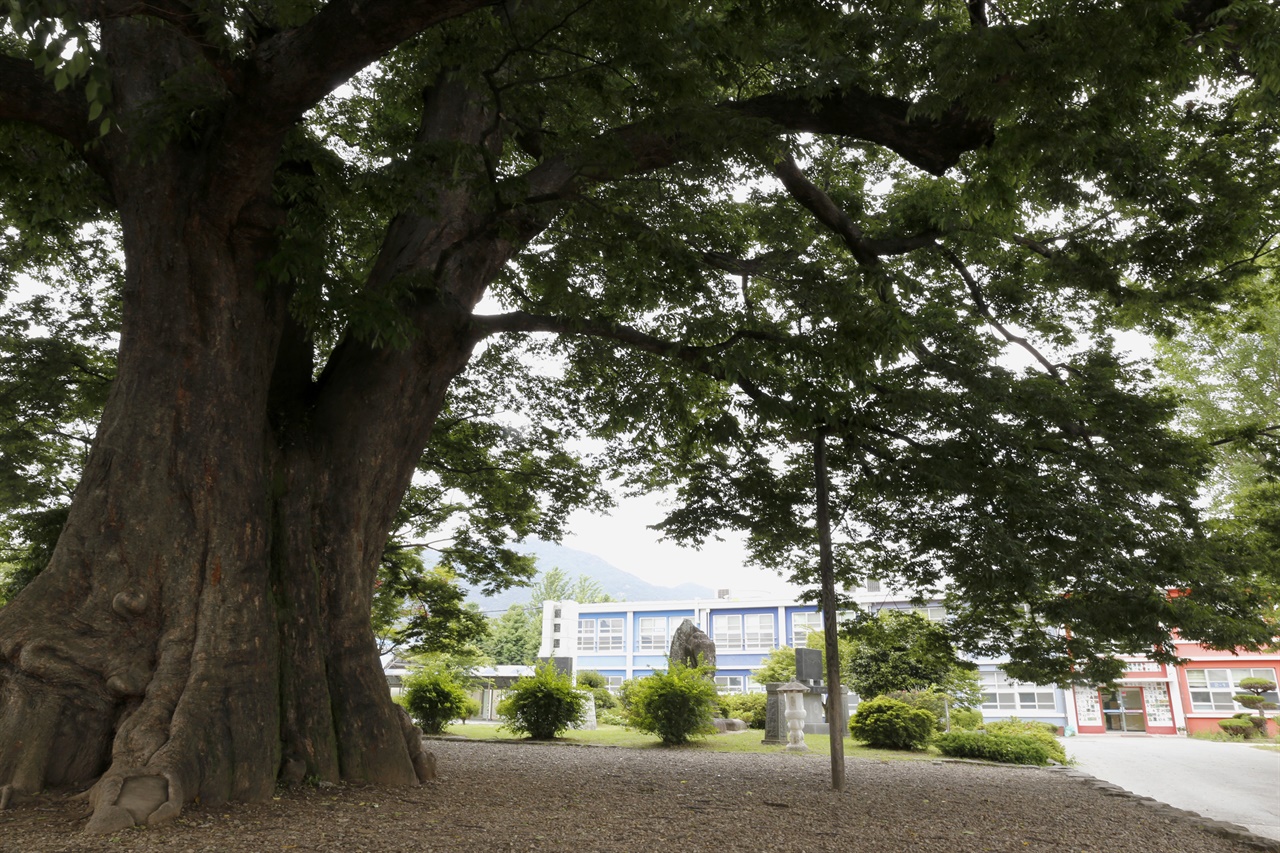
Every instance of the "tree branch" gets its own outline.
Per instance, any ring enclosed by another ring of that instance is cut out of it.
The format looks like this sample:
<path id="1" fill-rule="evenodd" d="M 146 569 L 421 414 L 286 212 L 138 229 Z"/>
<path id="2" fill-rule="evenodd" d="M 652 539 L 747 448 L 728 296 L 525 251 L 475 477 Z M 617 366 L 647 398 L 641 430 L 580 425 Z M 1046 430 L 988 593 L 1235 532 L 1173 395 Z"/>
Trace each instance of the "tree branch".
<path id="1" fill-rule="evenodd" d="M 822 224 L 841 237 L 855 259 L 862 266 L 878 265 L 882 256 L 904 254 L 919 248 L 935 245 L 942 233 L 933 232 L 882 239 L 868 239 L 858 224 L 826 193 L 807 178 L 789 155 L 775 166 L 775 172 L 793 198 L 812 213 Z"/>
<path id="2" fill-rule="evenodd" d="M 1280 436 L 1280 424 L 1274 424 L 1269 426 L 1251 430 L 1246 434 L 1237 434 L 1209 442 L 1209 445 L 1215 447 L 1222 446 L 1243 440 L 1248 440 L 1259 435 L 1276 436 Z"/>
<path id="3" fill-rule="evenodd" d="M 998 320 L 986 302 L 979 283 L 972 273 L 955 252 L 948 248 L 942 248 L 943 255 L 958 272 L 965 284 L 973 300 L 975 311 L 997 330 L 1006 341 L 1022 347 L 1055 378 L 1061 381 L 1062 377 L 1059 368 L 1042 354 L 1028 339 L 1014 334 Z"/>
<path id="4" fill-rule="evenodd" d="M 885 146 L 928 173 L 940 175 L 959 162 L 960 155 L 991 143 L 995 135 L 990 123 L 970 119 L 956 107 L 938 119 L 908 118 L 911 102 L 851 89 L 839 90 L 818 99 L 797 90 L 772 93 L 744 100 L 725 102 L 709 108 L 710 114 L 727 122 L 742 118 L 759 119 L 778 133 L 804 132 L 844 137 Z M 604 157 L 584 149 L 546 160 L 526 173 L 520 180 L 527 189 L 526 203 L 559 200 L 577 195 L 588 185 L 670 166 L 682 161 L 694 143 L 690 135 L 672 128 L 673 116 L 658 116 L 603 132 L 591 145 L 608 151 Z"/>
<path id="5" fill-rule="evenodd" d="M 31 61 L 0 55 L 0 120 L 11 120 L 27 123 L 41 128 L 82 148 L 94 139 L 87 119 L 88 104 L 78 90 L 68 87 L 59 92 L 55 90 L 53 82 L 37 70 Z"/>
<path id="6" fill-rule="evenodd" d="M 245 98 L 241 115 L 281 131 L 293 125 L 304 112 L 360 70 L 408 38 L 435 25 L 483 7 L 497 5 L 497 0 L 369 0 L 352 2 L 332 0 L 304 25 L 274 36 L 257 47 L 244 66 Z"/>

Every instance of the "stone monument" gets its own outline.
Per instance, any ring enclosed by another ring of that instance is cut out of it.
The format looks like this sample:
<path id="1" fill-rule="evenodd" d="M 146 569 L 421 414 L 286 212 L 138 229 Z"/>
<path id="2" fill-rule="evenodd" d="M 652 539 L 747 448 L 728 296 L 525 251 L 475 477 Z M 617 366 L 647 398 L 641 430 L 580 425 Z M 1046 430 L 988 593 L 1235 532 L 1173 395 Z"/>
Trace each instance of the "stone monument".
<path id="1" fill-rule="evenodd" d="M 690 667 L 707 666 L 714 670 L 716 663 L 716 647 L 713 640 L 690 620 L 686 618 L 674 632 L 669 653 L 669 661 L 678 662 Z"/>

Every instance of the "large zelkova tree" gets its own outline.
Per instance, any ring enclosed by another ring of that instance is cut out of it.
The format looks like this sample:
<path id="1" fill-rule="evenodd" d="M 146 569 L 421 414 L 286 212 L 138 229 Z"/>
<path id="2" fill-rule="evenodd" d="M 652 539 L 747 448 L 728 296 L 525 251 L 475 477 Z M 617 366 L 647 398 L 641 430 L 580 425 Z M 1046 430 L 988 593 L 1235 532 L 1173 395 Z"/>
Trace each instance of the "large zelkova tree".
<path id="1" fill-rule="evenodd" d="M 688 481 L 677 534 L 743 520 L 799 549 L 804 487 L 772 453 L 830 434 L 834 491 L 886 551 L 875 567 L 925 579 L 947 572 L 977 595 L 967 624 L 1041 663 L 1064 657 L 1042 625 L 1075 624 L 1068 652 L 1091 655 L 1115 634 L 1136 645 L 1177 626 L 1224 643 L 1256 639 L 1249 595 L 1232 591 L 1230 567 L 1194 560 L 1196 449 L 1166 432 L 1170 405 L 1130 376 L 1095 333 L 1106 324 L 1224 298 L 1260 236 L 1275 187 L 1276 12 L 1267 2 L 1072 3 L 628 3 L 444 0 L 234 4 L 5 1 L 0 44 L 0 195 L 4 240 L 24 273 L 102 260 L 94 280 L 121 276 L 115 378 L 49 565 L 0 612 L 0 795 L 92 782 L 93 831 L 173 819 L 185 802 L 267 798 L 282 768 L 323 779 L 412 785 L 427 769 L 416 734 L 388 697 L 369 620 L 380 558 L 469 362 L 530 331 L 569 376 L 563 394 L 529 399 L 618 442 L 610 461 L 642 482 Z M 1001 340 L 1048 339 L 1038 374 L 1000 365 Z M 1166 605 L 1167 586 L 1191 591 Z"/>

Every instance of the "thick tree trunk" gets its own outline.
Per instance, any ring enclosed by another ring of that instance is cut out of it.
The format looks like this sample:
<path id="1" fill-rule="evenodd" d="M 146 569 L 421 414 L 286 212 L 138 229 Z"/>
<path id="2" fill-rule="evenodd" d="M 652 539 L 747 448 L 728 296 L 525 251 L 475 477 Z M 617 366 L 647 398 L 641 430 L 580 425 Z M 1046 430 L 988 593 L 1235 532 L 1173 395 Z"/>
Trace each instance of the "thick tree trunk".
<path id="1" fill-rule="evenodd" d="M 190 207 L 143 199 L 123 213 L 129 275 L 117 380 L 68 522 L 50 566 L 0 614 L 0 795 L 93 783 L 91 831 L 173 819 L 188 800 L 266 799 L 280 776 L 412 785 L 432 771 L 418 733 L 390 699 L 370 629 L 370 600 L 378 559 L 398 502 L 422 451 L 450 380 L 467 360 L 472 343 L 457 322 L 430 327 L 409 352 L 361 350 L 346 376 L 332 376 L 326 406 L 304 411 L 297 401 L 310 379 L 289 362 L 291 326 L 282 298 L 259 286 L 253 228 L 242 224 L 220 232 Z"/>

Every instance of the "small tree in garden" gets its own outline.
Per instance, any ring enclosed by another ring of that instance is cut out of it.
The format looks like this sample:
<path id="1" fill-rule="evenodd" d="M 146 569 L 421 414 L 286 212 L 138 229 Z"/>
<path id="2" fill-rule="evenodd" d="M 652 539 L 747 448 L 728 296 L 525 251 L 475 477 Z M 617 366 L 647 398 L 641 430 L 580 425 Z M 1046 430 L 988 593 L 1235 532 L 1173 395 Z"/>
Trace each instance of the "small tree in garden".
<path id="1" fill-rule="evenodd" d="M 582 720 L 586 701 L 584 695 L 576 690 L 571 677 L 557 671 L 551 662 L 538 665 L 533 676 L 517 680 L 507 697 L 499 704 L 498 715 L 504 719 L 504 727 L 518 734 L 526 734 L 533 739 L 551 739 Z"/>
<path id="2" fill-rule="evenodd" d="M 1241 680 L 1239 685 L 1246 693 L 1233 695 L 1234 701 L 1256 713 L 1254 725 L 1264 734 L 1267 729 L 1267 719 L 1266 710 L 1276 710 L 1280 705 L 1265 698 L 1265 694 L 1276 690 L 1276 682 L 1263 678 L 1250 677 Z"/>
<path id="3" fill-rule="evenodd" d="M 463 675 L 443 665 L 420 670 L 406 677 L 404 683 L 405 705 L 414 721 L 426 734 L 440 734 L 449 722 L 455 719 L 464 719 L 478 711 L 478 706 L 473 711 L 474 701 L 468 695 Z"/>
<path id="4" fill-rule="evenodd" d="M 717 706 L 717 692 L 706 668 L 693 668 L 672 660 L 668 672 L 657 672 L 636 682 L 631 692 L 630 718 L 635 728 L 658 735 L 666 745 L 685 744 L 690 738 L 714 732 L 713 713 Z"/>

